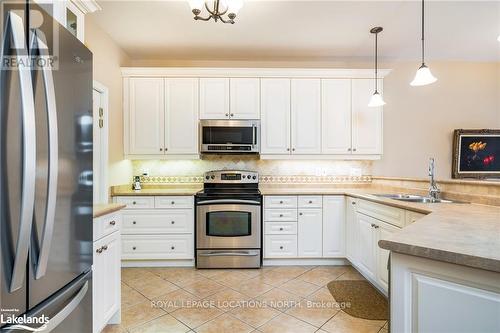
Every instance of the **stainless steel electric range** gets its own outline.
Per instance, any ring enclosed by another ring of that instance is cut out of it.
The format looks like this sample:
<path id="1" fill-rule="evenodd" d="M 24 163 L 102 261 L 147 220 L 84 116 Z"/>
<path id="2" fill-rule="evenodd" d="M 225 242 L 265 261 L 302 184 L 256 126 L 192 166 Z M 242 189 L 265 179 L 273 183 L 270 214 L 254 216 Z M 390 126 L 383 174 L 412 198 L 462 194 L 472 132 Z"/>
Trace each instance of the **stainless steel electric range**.
<path id="1" fill-rule="evenodd" d="M 207 172 L 204 176 L 204 189 L 196 194 L 195 198 L 196 208 L 196 267 L 201 268 L 257 268 L 261 266 L 262 260 L 262 197 L 258 188 L 258 173 L 249 171 L 224 170 Z"/>

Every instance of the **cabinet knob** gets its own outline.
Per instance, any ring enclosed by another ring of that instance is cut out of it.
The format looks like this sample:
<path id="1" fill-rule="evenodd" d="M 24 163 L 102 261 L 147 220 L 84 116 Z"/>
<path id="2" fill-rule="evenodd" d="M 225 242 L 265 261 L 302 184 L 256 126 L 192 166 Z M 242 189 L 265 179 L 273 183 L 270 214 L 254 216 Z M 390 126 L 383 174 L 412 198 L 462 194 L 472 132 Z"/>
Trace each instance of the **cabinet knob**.
<path id="1" fill-rule="evenodd" d="M 350 148 L 348 148 L 347 151 L 349 152 L 353 149 Z"/>
<path id="2" fill-rule="evenodd" d="M 354 152 L 358 150 L 355 148 L 352 149 Z"/>
<path id="3" fill-rule="evenodd" d="M 282 199 L 279 203 L 282 204 L 283 204 L 283 203 Z"/>
<path id="4" fill-rule="evenodd" d="M 99 254 L 102 253 L 103 249 L 102 246 L 101 248 L 99 248 L 95 251 Z"/>
<path id="5" fill-rule="evenodd" d="M 229 115 L 229 113 L 226 113 L 225 116 L 228 117 Z"/>
<path id="6" fill-rule="evenodd" d="M 108 248 L 107 244 L 106 246 L 105 244 L 102 248 L 103 250 L 107 250 Z"/>
<path id="7" fill-rule="evenodd" d="M 290 151 L 290 148 L 285 149 L 288 151 Z"/>
<path id="8" fill-rule="evenodd" d="M 278 229 L 281 231 L 283 231 L 283 228 L 281 227 Z"/>
<path id="9" fill-rule="evenodd" d="M 135 221 L 133 221 L 133 223 L 135 226 L 137 222 Z"/>
<path id="10" fill-rule="evenodd" d="M 136 205 L 136 201 L 133 201 L 132 204 L 135 205 Z"/>
<path id="11" fill-rule="evenodd" d="M 174 205 L 175 203 L 175 201 L 171 201 L 171 204 Z"/>
<path id="12" fill-rule="evenodd" d="M 301 212 L 298 214 L 301 216 L 304 214 Z"/>
<path id="13" fill-rule="evenodd" d="M 283 217 L 283 214 L 279 214 L 279 217 Z"/>
<path id="14" fill-rule="evenodd" d="M 308 203 L 311 204 L 314 202 L 311 200 L 310 199 Z"/>
<path id="15" fill-rule="evenodd" d="M 292 151 L 295 151 L 295 148 L 292 148 Z"/>
<path id="16" fill-rule="evenodd" d="M 165 151 L 168 151 L 168 148 L 165 148 Z"/>
<path id="17" fill-rule="evenodd" d="M 132 249 L 135 250 L 136 250 L 136 249 L 135 245 Z"/>
<path id="18" fill-rule="evenodd" d="M 116 224 L 116 221 L 112 220 L 114 221 L 110 221 L 109 224 L 113 226 Z"/>
<path id="19" fill-rule="evenodd" d="M 175 225 L 175 221 L 171 221 L 172 226 L 174 223 Z"/>
<path id="20" fill-rule="evenodd" d="M 175 248 L 175 246 L 171 246 L 171 250 L 174 250 Z"/>
<path id="21" fill-rule="evenodd" d="M 280 249 L 283 250 L 283 246 L 280 246 Z"/>
<path id="22" fill-rule="evenodd" d="M 161 148 L 158 150 L 163 151 L 163 149 Z"/>
<path id="23" fill-rule="evenodd" d="M 351 202 L 352 205 L 356 205 L 356 202 L 354 201 Z"/>
<path id="24" fill-rule="evenodd" d="M 232 117 L 234 117 L 234 114 L 232 113 L 229 115 Z"/>
<path id="25" fill-rule="evenodd" d="M 374 228 L 377 229 L 380 227 L 378 225 L 374 225 Z"/>

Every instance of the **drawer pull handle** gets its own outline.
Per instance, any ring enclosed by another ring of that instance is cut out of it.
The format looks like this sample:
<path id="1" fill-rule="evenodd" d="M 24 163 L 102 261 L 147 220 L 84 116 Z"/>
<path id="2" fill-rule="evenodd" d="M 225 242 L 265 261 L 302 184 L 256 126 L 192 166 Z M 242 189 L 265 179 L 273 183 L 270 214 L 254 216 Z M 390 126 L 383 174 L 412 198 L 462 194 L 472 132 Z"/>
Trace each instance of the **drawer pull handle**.
<path id="1" fill-rule="evenodd" d="M 134 226 L 137 222 L 135 221 L 133 221 Z"/>
<path id="2" fill-rule="evenodd" d="M 281 227 L 278 229 L 281 231 L 285 230 Z"/>
<path id="3" fill-rule="evenodd" d="M 102 253 L 103 249 L 102 246 L 101 248 L 99 248 L 95 251 L 99 254 Z"/>
<path id="4" fill-rule="evenodd" d="M 135 245 L 132 249 L 135 250 L 136 250 L 136 249 Z"/>
<path id="5" fill-rule="evenodd" d="M 174 223 L 175 225 L 175 221 L 171 221 L 172 226 Z"/>
<path id="6" fill-rule="evenodd" d="M 105 244 L 102 248 L 103 250 L 107 250 L 108 248 L 107 244 L 106 246 Z"/>
<path id="7" fill-rule="evenodd" d="M 283 246 L 280 246 L 280 250 L 283 250 Z"/>
<path id="8" fill-rule="evenodd" d="M 116 221 L 112 220 L 114 221 L 110 221 L 109 224 L 113 226 L 116 224 Z"/>
<path id="9" fill-rule="evenodd" d="M 175 248 L 175 246 L 171 246 L 171 250 L 174 250 Z"/>

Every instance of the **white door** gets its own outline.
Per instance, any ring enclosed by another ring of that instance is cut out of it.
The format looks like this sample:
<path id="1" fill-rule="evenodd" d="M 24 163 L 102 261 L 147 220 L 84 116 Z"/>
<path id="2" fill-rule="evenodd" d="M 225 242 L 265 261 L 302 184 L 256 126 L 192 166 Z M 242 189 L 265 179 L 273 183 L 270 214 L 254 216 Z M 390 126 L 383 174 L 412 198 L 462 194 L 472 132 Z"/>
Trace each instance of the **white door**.
<path id="1" fill-rule="evenodd" d="M 353 154 L 382 154 L 383 130 L 383 107 L 368 107 L 368 103 L 375 89 L 373 79 L 352 79 L 352 144 Z M 382 84 L 382 80 L 378 80 L 379 92 L 382 93 L 383 89 Z"/>
<path id="2" fill-rule="evenodd" d="M 166 101 L 165 124 L 165 152 L 168 154 L 198 154 L 198 78 L 170 78 L 165 80 L 165 97 Z"/>
<path id="3" fill-rule="evenodd" d="M 321 80 L 322 90 L 322 102 L 321 106 L 322 112 L 322 154 L 351 154 L 351 79 L 325 79 Z"/>
<path id="4" fill-rule="evenodd" d="M 388 263 L 389 255 L 390 251 L 383 249 L 378 246 L 378 241 L 381 239 L 387 239 L 393 234 L 401 230 L 400 228 L 391 225 L 380 221 L 375 223 L 378 226 L 376 236 L 375 247 L 374 252 L 376 253 L 377 269 L 377 280 L 380 286 L 386 291 L 388 291 L 389 276 L 388 273 Z"/>
<path id="5" fill-rule="evenodd" d="M 322 257 L 322 209 L 299 209 L 298 224 L 298 257 L 316 257 L 314 258 Z"/>
<path id="6" fill-rule="evenodd" d="M 200 108 L 200 119 L 229 119 L 230 104 L 229 97 L 230 88 L 229 86 L 230 78 L 199 78 L 200 94 L 199 98 Z"/>
<path id="7" fill-rule="evenodd" d="M 103 86 L 97 83 L 94 83 L 93 96 L 93 117 L 94 121 L 93 126 L 93 136 L 94 140 L 93 151 L 93 203 L 103 203 L 108 202 L 108 184 L 107 180 L 108 158 L 108 114 L 107 89 Z"/>
<path id="8" fill-rule="evenodd" d="M 154 155 L 163 154 L 164 142 L 164 78 L 130 78 L 129 93 L 129 117 L 128 121 L 129 131 L 129 154 L 136 155 Z"/>
<path id="9" fill-rule="evenodd" d="M 357 241 L 358 232 L 357 234 L 357 220 L 356 211 L 357 199 L 350 197 L 346 197 L 346 233 L 345 231 L 346 239 L 346 246 L 345 244 L 346 252 L 346 258 L 356 265 L 358 261 L 358 250 L 359 244 Z"/>
<path id="10" fill-rule="evenodd" d="M 320 99 L 321 91 L 319 79 L 291 79 L 291 130 L 292 154 L 317 154 L 321 153 L 321 114 Z"/>
<path id="11" fill-rule="evenodd" d="M 230 119 L 260 119 L 260 80 L 257 78 L 230 78 Z"/>
<path id="12" fill-rule="evenodd" d="M 374 227 L 372 226 L 376 220 L 363 214 L 357 213 L 358 236 L 359 248 L 359 257 L 358 266 L 362 272 L 374 280 L 376 279 L 375 270 L 376 269 L 374 248 L 375 234 Z"/>
<path id="13" fill-rule="evenodd" d="M 261 154 L 290 154 L 290 79 L 261 79 Z"/>
<path id="14" fill-rule="evenodd" d="M 323 196 L 323 215 L 322 219 L 323 223 L 322 233 L 323 239 L 323 257 L 344 257 L 345 253 L 345 200 L 344 196 Z"/>

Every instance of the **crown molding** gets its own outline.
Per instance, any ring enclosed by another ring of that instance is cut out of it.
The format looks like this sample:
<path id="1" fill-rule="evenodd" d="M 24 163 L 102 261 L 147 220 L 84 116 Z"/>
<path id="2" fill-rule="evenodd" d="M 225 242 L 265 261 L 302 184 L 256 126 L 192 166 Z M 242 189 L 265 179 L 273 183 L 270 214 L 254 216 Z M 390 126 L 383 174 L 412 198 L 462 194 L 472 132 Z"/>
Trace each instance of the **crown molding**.
<path id="1" fill-rule="evenodd" d="M 70 0 L 82 13 L 87 14 L 102 10 L 102 7 L 98 4 L 96 0 Z"/>

